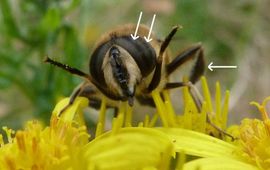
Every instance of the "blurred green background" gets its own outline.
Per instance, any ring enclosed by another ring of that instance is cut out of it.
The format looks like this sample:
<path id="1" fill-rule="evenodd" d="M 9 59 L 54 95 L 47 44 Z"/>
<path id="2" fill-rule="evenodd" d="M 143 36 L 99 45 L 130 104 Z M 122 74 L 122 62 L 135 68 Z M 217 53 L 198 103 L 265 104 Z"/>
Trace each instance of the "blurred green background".
<path id="1" fill-rule="evenodd" d="M 36 118 L 48 123 L 51 112 L 55 104 L 60 98 L 70 95 L 72 91 L 82 80 L 64 71 L 43 63 L 43 59 L 47 55 L 57 60 L 88 72 L 89 55 L 95 42 L 100 35 L 114 27 L 126 23 L 137 23 L 139 12 L 144 11 L 142 23 L 150 25 L 153 14 L 157 14 L 154 31 L 160 38 L 164 38 L 173 25 L 182 25 L 184 29 L 180 30 L 171 46 L 174 53 L 196 42 L 203 42 L 207 64 L 213 61 L 215 65 L 237 65 L 239 69 L 220 69 L 212 72 L 207 69 L 206 74 L 211 88 L 214 93 L 214 81 L 220 80 L 223 92 L 227 89 L 231 90 L 231 108 L 229 112 L 233 113 L 230 121 L 236 124 L 242 117 L 251 116 L 257 116 L 249 114 L 257 110 L 247 104 L 253 100 L 261 102 L 270 92 L 270 78 L 269 73 L 270 55 L 270 25 L 269 0 L 221 0 L 217 1 L 213 0 L 117 0 L 113 1 L 103 0 L 25 0 L 0 0 L 0 126 L 8 126 L 16 129 L 21 127 L 26 120 Z"/>

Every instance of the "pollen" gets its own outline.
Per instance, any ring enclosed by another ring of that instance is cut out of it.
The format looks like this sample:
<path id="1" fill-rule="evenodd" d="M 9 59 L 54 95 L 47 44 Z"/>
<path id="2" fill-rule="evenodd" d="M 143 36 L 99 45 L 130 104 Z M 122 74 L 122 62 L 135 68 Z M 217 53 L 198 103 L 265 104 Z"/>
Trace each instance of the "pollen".
<path id="1" fill-rule="evenodd" d="M 70 119 L 66 118 L 73 115 L 66 115 L 69 114 L 74 114 L 67 112 L 65 116 L 63 116 L 64 120 L 60 117 L 52 116 L 51 122 L 51 126 L 44 127 L 41 122 L 37 121 L 31 121 L 27 122 L 24 129 L 16 132 L 12 130 L 5 127 L 4 129 L 6 133 L 7 139 L 7 143 L 2 143 L 0 150 L 0 169 L 9 169 L 13 170 L 18 169 L 37 169 L 35 170 L 48 169 L 52 170 L 61 169 L 67 169 L 67 167 L 75 167 L 75 169 L 85 169 L 83 164 L 79 164 L 80 158 L 74 157 L 74 156 L 79 154 L 83 148 L 83 146 L 87 144 L 89 140 L 89 135 L 86 130 L 86 127 L 82 124 L 73 124 Z M 74 106 L 77 107 L 84 103 L 79 98 Z M 70 109 L 77 112 L 75 108 Z"/>
<path id="2" fill-rule="evenodd" d="M 25 135 L 24 137 L 25 133 L 21 131 L 18 131 L 16 134 L 16 138 L 15 136 L 17 143 L 18 147 L 21 152 L 26 152 L 26 146 Z"/>
<path id="3" fill-rule="evenodd" d="M 269 115 L 266 110 L 266 105 L 269 100 L 270 100 L 270 96 L 264 100 L 262 104 L 260 104 L 256 102 L 251 102 L 252 105 L 256 106 L 261 114 L 262 119 L 261 120 L 257 119 L 246 119 L 242 120 L 241 124 L 238 128 L 239 134 L 239 139 L 240 141 L 238 142 L 244 152 L 243 156 L 244 155 L 248 161 L 256 165 L 262 169 L 268 169 L 270 166 L 270 122 Z"/>

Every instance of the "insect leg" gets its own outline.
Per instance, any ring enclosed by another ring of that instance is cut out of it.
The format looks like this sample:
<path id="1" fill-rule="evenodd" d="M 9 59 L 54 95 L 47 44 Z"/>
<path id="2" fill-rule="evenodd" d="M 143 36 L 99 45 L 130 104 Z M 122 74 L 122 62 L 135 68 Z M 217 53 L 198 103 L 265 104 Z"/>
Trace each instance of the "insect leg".
<path id="1" fill-rule="evenodd" d="M 157 60 L 157 61 L 154 74 L 152 79 L 148 87 L 148 91 L 150 92 L 155 89 L 158 85 L 160 81 L 161 77 L 161 71 L 163 59 L 163 55 L 170 42 L 177 31 L 179 27 L 180 26 L 174 26 L 170 33 L 167 36 L 164 41 L 165 42 L 162 42 L 159 53 Z"/>
<path id="2" fill-rule="evenodd" d="M 208 123 L 219 132 L 222 134 L 230 137 L 232 141 L 236 140 L 237 138 L 228 133 L 219 127 L 214 124 L 210 119 L 209 114 L 207 114 L 207 123 Z"/>
<path id="3" fill-rule="evenodd" d="M 81 83 L 73 92 L 70 97 L 69 103 L 61 110 L 59 116 L 67 109 L 73 104 L 77 96 L 81 96 L 80 95 L 82 92 L 85 86 L 85 82 L 83 83 Z"/>
<path id="4" fill-rule="evenodd" d="M 202 106 L 202 103 L 203 99 L 197 88 L 190 82 L 168 82 L 170 83 L 166 83 L 165 88 L 166 89 L 172 89 L 181 87 L 186 86 L 190 87 L 189 88 L 189 89 L 191 96 L 195 102 L 196 106 L 198 110 L 201 110 Z"/>
<path id="5" fill-rule="evenodd" d="M 183 64 L 197 56 L 195 63 L 189 76 L 189 81 L 191 82 L 181 82 L 167 83 L 165 87 L 166 89 L 170 89 L 184 86 L 188 86 L 192 97 L 194 100 L 198 109 L 200 110 L 202 105 L 203 100 L 200 94 L 196 88 L 192 83 L 195 83 L 200 77 L 203 74 L 205 65 L 204 63 L 204 59 L 203 52 L 201 45 L 200 44 L 195 46 L 194 46 L 187 49 L 182 52 L 172 61 L 166 66 L 167 72 L 168 76 L 169 75 L 179 67 Z"/>
<path id="6" fill-rule="evenodd" d="M 172 89 L 180 87 L 187 86 L 189 87 L 189 89 L 191 96 L 193 99 L 198 110 L 201 111 L 202 107 L 203 98 L 199 91 L 198 90 L 192 82 L 171 82 L 166 84 L 165 89 Z M 214 128 L 222 134 L 230 137 L 232 140 L 233 141 L 235 140 L 235 136 L 234 138 L 233 136 L 222 129 L 214 124 L 211 120 L 209 116 L 209 114 L 208 112 L 206 116 L 207 120 L 207 124 L 208 123 Z"/>
<path id="7" fill-rule="evenodd" d="M 186 62 L 194 58 L 195 57 L 197 57 L 195 64 L 192 69 L 191 73 L 189 77 L 189 81 L 190 81 L 193 83 L 195 83 L 200 77 L 203 74 L 205 66 L 203 51 L 201 45 L 197 45 L 190 48 L 189 48 L 181 53 L 172 61 L 166 66 L 168 76 L 180 66 Z"/>
<path id="8" fill-rule="evenodd" d="M 186 83 L 182 82 L 169 82 L 171 83 L 166 83 L 165 88 L 166 89 L 172 89 L 180 87 L 187 86 Z"/>

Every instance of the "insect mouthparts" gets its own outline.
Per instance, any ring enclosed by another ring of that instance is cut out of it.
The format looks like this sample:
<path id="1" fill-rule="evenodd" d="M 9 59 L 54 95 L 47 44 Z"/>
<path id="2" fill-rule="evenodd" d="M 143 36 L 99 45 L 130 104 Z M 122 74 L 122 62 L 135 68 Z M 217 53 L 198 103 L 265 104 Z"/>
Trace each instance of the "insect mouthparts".
<path id="1" fill-rule="evenodd" d="M 133 106 L 134 102 L 133 99 L 134 101 L 133 97 L 129 96 L 128 98 L 128 102 L 129 106 Z"/>

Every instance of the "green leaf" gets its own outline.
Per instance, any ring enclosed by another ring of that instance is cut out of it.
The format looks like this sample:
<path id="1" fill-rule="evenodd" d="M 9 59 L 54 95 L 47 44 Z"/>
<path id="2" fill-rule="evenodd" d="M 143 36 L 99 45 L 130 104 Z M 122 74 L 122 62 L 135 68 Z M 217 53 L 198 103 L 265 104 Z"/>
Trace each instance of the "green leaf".
<path id="1" fill-rule="evenodd" d="M 41 25 L 42 27 L 45 31 L 46 32 L 54 31 L 55 30 L 60 26 L 61 22 L 61 18 L 60 9 L 58 9 L 54 7 L 55 8 L 52 8 L 48 9 L 48 10 L 45 15 L 42 21 L 42 25 Z"/>
<path id="2" fill-rule="evenodd" d="M 0 89 L 2 90 L 7 88 L 11 86 L 12 82 L 8 79 L 0 78 Z"/>
<path id="3" fill-rule="evenodd" d="M 5 0 L 1 0 L 0 3 L 0 12 L 2 13 L 3 17 L 4 25 L 6 26 L 8 34 L 9 34 L 16 37 L 20 36 L 20 34 L 17 26 L 14 19 L 10 5 L 10 1 Z"/>

